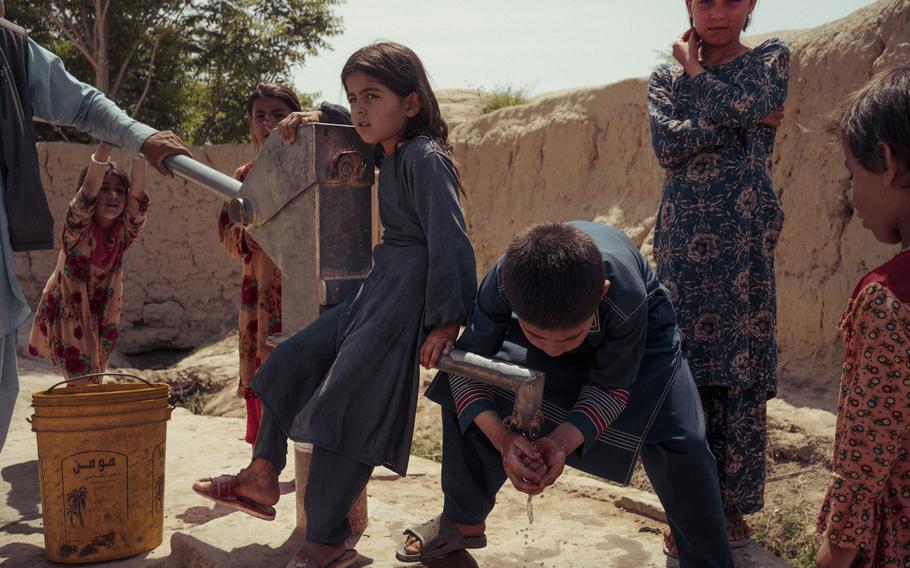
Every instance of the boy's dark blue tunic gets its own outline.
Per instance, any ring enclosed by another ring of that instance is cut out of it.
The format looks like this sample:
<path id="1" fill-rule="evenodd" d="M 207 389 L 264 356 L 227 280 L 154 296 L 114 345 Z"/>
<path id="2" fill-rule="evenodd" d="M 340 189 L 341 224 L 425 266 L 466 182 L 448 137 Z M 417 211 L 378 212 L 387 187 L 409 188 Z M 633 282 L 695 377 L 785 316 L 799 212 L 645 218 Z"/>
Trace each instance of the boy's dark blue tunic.
<path id="1" fill-rule="evenodd" d="M 456 347 L 546 372 L 543 406 L 545 421 L 541 433 L 545 436 L 562 422 L 569 422 L 582 432 L 585 442 L 566 459 L 567 465 L 623 484 L 629 481 L 638 455 L 666 513 L 679 552 L 681 568 L 698 567 L 732 568 L 733 562 L 728 542 L 715 461 L 705 438 L 705 424 L 698 392 L 686 362 L 669 295 L 633 242 L 622 231 L 598 223 L 572 222 L 592 239 L 601 252 L 609 287 L 597 307 L 588 337 L 577 349 L 553 358 L 528 342 L 506 298 L 500 280 L 503 262 L 499 262 L 484 278 L 464 332 Z M 427 392 L 427 396 L 442 405 L 443 457 L 441 484 L 445 496 L 443 516 L 462 525 L 482 524 L 495 506 L 496 495 L 506 480 L 501 454 L 472 421 L 482 412 L 494 409 L 501 417 L 510 415 L 515 398 L 509 392 L 440 372 Z"/>
<path id="2" fill-rule="evenodd" d="M 628 483 L 639 451 L 661 405 L 685 363 L 669 295 L 635 245 L 622 231 L 606 225 L 587 222 L 572 222 L 592 238 L 602 253 L 609 289 L 599 304 L 586 341 L 573 351 L 554 358 L 529 344 L 504 294 L 500 280 L 502 259 L 484 278 L 465 330 L 457 344 L 457 348 L 546 372 L 543 436 L 565 420 L 575 425 L 584 435 L 584 444 L 566 460 L 569 465 L 620 483 Z M 515 397 L 507 391 L 452 377 L 440 372 L 426 393 L 428 397 L 445 407 L 457 411 L 462 432 L 469 435 L 475 417 L 485 410 L 494 409 L 502 416 L 510 413 Z"/>

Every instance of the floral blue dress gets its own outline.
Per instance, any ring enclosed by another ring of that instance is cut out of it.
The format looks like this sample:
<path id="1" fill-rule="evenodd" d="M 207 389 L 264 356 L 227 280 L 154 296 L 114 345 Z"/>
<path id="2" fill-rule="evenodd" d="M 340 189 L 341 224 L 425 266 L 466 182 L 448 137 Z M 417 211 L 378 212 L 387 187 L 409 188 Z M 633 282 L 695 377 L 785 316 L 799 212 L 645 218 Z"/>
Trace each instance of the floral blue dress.
<path id="1" fill-rule="evenodd" d="M 679 324 L 687 343 L 686 353 L 703 398 L 709 441 L 717 459 L 727 512 L 743 514 L 761 509 L 764 481 L 765 401 L 777 393 L 776 311 L 774 254 L 784 217 L 771 183 L 771 156 L 777 130 L 759 121 L 785 103 L 789 71 L 789 49 L 781 40 L 771 39 L 728 63 L 706 68 L 706 72 L 691 79 L 679 65 L 664 65 L 655 70 L 649 81 L 648 102 L 654 151 L 666 175 L 654 236 L 654 254 L 659 278 L 670 291 Z"/>

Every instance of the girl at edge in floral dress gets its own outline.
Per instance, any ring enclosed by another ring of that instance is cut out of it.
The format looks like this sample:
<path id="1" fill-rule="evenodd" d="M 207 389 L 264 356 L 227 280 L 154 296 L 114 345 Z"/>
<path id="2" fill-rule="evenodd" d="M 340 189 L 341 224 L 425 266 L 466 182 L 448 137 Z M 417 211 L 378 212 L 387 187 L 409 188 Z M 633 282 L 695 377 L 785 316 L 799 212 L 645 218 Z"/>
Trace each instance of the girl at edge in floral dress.
<path id="1" fill-rule="evenodd" d="M 691 26 L 673 45 L 673 55 L 680 65 L 662 65 L 650 77 L 648 98 L 653 147 L 666 176 L 654 237 L 654 253 L 659 280 L 670 290 L 679 325 L 686 340 L 686 353 L 701 395 L 709 443 L 716 458 L 731 547 L 747 545 L 751 532 L 743 517 L 763 508 L 766 434 L 766 401 L 776 395 L 776 305 L 774 271 L 774 253 L 784 217 L 771 183 L 770 160 L 787 93 L 790 51 L 782 41 L 772 38 L 750 50 L 739 39 L 748 24 L 757 0 L 686 0 Z M 669 531 L 664 532 L 667 552 L 674 555 L 676 548 Z"/>
<path id="2" fill-rule="evenodd" d="M 846 346 L 840 389 L 831 482 L 820 511 L 817 530 L 824 538 L 815 560 L 819 568 L 910 566 L 910 409 L 910 66 L 878 75 L 848 102 L 848 106 L 839 114 L 832 128 L 841 141 L 852 182 L 854 211 L 879 242 L 901 245 L 902 250 L 893 258 L 865 275 L 854 288 L 841 324 Z"/>
<path id="3" fill-rule="evenodd" d="M 132 159 L 131 177 L 109 160 L 111 148 L 101 143 L 80 175 L 79 190 L 69 205 L 61 241 L 62 246 L 55 269 L 44 288 L 32 327 L 28 348 L 30 355 L 49 359 L 69 378 L 105 371 L 118 335 L 122 297 L 122 267 L 124 253 L 138 237 L 145 223 L 149 200 L 145 192 L 145 160 L 141 155 Z M 71 382 L 67 386 L 101 383 L 100 376 Z"/>

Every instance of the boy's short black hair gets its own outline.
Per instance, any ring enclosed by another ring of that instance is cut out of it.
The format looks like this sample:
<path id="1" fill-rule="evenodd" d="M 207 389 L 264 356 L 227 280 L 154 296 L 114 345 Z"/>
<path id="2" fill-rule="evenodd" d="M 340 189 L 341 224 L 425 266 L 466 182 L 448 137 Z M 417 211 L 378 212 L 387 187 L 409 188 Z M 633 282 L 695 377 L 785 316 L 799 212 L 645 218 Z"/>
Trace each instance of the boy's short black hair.
<path id="1" fill-rule="evenodd" d="M 557 223 L 532 225 L 514 237 L 504 256 L 501 278 L 505 297 L 518 317 L 537 327 L 544 329 L 566 329 L 576 327 L 592 316 L 603 295 L 605 276 L 602 255 L 592 238 L 573 225 Z"/>

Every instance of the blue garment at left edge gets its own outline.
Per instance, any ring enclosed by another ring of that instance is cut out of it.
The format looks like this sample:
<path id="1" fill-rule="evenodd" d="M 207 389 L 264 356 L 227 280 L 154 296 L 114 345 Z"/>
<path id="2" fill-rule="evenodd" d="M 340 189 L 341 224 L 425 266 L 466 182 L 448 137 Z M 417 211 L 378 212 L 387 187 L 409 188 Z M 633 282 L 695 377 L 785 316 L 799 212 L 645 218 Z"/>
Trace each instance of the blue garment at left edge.
<path id="1" fill-rule="evenodd" d="M 157 131 L 131 118 L 98 90 L 76 79 L 66 71 L 62 61 L 54 54 L 29 39 L 28 77 L 33 116 L 53 124 L 75 127 L 115 146 L 122 147 L 133 155 L 138 154 L 143 142 Z M 0 266 L 0 451 L 2 449 L 18 390 L 18 377 L 15 356 L 16 329 L 32 312 L 15 275 L 15 262 L 9 236 L 9 222 L 5 205 L 6 191 L 4 180 L 0 177 L 0 252 L 2 259 Z"/>

